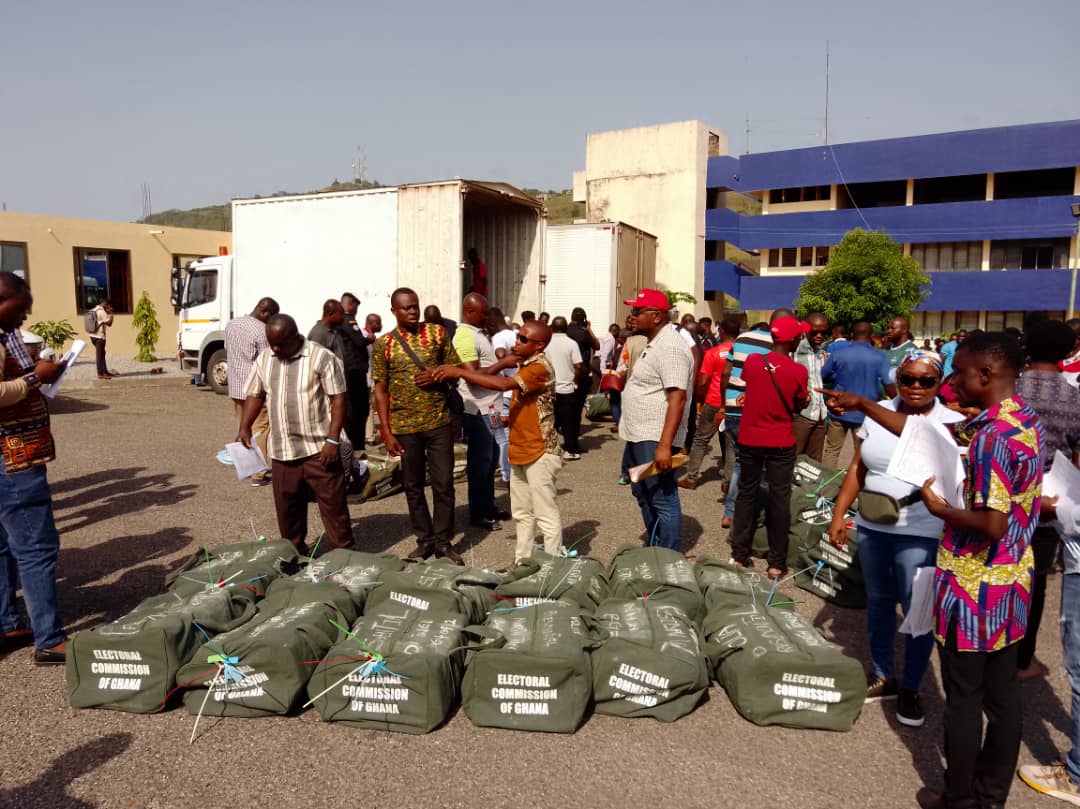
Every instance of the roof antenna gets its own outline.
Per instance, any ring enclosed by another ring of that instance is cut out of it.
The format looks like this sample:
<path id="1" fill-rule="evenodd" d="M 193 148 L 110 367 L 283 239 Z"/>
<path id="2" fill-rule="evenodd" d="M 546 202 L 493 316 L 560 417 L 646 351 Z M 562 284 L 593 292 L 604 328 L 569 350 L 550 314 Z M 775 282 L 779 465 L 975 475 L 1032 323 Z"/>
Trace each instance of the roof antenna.
<path id="1" fill-rule="evenodd" d="M 830 60 L 830 44 L 827 39 L 826 44 L 825 88 L 825 104 L 824 127 L 824 145 L 827 146 L 829 142 L 829 90 L 830 68 L 829 64 Z"/>

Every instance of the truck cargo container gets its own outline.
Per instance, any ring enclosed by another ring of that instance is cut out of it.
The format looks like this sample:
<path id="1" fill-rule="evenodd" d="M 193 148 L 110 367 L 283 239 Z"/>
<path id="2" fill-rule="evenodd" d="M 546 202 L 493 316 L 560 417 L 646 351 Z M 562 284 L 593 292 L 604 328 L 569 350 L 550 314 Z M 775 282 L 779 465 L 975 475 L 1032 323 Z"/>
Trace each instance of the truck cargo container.
<path id="1" fill-rule="evenodd" d="M 584 308 L 597 335 L 611 323 L 622 325 L 630 309 L 622 301 L 632 298 L 639 288 L 655 286 L 656 237 L 624 223 L 607 222 L 548 226 L 546 233 L 543 309 L 555 316 L 562 315 L 568 318 L 573 308 L 579 306 Z"/>
<path id="2" fill-rule="evenodd" d="M 380 313 L 386 331 L 393 327 L 389 298 L 395 287 L 406 286 L 416 290 L 422 307 L 436 303 L 445 317 L 459 318 L 462 298 L 471 283 L 471 269 L 465 259 L 466 251 L 473 246 L 488 268 L 489 301 L 509 313 L 538 306 L 546 220 L 541 202 L 508 184 L 462 180 L 455 180 L 365 190 L 241 200 L 232 202 L 234 255 L 203 258 L 173 272 L 173 303 L 180 309 L 179 356 L 184 371 L 203 375 L 216 392 L 227 392 L 227 367 L 224 346 L 224 327 L 231 318 L 250 312 L 259 299 L 268 295 L 278 301 L 282 312 L 293 316 L 304 335 L 321 316 L 323 302 L 349 290 L 361 300 L 359 317 Z"/>

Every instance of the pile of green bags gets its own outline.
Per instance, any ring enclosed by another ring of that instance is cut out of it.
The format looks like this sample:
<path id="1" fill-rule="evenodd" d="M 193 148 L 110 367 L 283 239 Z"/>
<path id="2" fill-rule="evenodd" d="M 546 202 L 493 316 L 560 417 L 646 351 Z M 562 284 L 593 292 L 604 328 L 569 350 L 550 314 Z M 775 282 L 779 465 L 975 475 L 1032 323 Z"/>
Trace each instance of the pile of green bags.
<path id="1" fill-rule="evenodd" d="M 431 609 L 459 613 L 465 616 L 468 623 L 481 623 L 495 602 L 494 590 L 506 581 L 506 575 L 484 569 L 459 566 L 446 559 L 437 559 L 430 562 L 407 566 L 400 572 L 383 574 L 378 585 L 371 590 L 367 597 L 368 609 L 390 602 L 402 604 L 424 611 Z"/>
<path id="2" fill-rule="evenodd" d="M 391 554 L 378 554 L 342 549 L 334 549 L 307 564 L 303 569 L 294 574 L 293 578 L 305 581 L 328 582 L 342 587 L 351 594 L 358 609 L 362 611 L 368 593 L 379 583 L 382 577 L 388 573 L 399 572 L 406 566 L 401 559 Z"/>
<path id="3" fill-rule="evenodd" d="M 587 612 L 593 612 L 605 596 L 607 589 L 606 573 L 602 564 L 598 560 L 587 557 L 554 556 L 537 550 L 533 556 L 517 566 L 511 574 L 512 580 L 500 585 L 493 590 L 498 600 L 494 606 L 524 606 L 542 601 L 565 601 L 575 604 Z"/>
<path id="4" fill-rule="evenodd" d="M 206 590 L 221 587 L 246 589 L 254 591 L 258 597 L 262 597 L 270 583 L 279 576 L 292 574 L 300 568 L 300 559 L 294 546 L 286 540 L 241 543 L 207 548 L 193 554 L 176 570 L 168 574 L 165 579 L 166 589 L 182 597 Z"/>
<path id="5" fill-rule="evenodd" d="M 619 550 L 613 559 L 608 573 L 609 597 L 628 599 L 643 597 L 655 602 L 673 604 L 679 607 L 692 622 L 700 623 L 704 613 L 704 599 L 692 565 L 683 555 L 674 550 L 661 547 L 626 546 Z"/>

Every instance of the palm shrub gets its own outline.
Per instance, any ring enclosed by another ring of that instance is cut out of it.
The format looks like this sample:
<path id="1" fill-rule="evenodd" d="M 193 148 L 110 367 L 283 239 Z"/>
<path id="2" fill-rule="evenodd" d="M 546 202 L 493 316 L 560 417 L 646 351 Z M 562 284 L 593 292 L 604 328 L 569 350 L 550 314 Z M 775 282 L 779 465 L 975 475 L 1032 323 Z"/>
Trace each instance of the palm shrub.
<path id="1" fill-rule="evenodd" d="M 137 329 L 136 342 L 139 347 L 135 360 L 142 362 L 156 362 L 155 347 L 160 335 L 160 324 L 156 316 L 156 310 L 147 292 L 144 290 L 136 305 L 133 315 L 133 325 Z"/>

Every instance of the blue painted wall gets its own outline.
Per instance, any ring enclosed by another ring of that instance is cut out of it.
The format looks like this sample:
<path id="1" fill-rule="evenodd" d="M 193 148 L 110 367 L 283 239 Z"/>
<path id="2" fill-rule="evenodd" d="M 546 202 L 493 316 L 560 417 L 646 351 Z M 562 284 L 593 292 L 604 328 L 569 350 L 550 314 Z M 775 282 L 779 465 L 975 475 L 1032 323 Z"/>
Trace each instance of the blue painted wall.
<path id="1" fill-rule="evenodd" d="M 707 187 L 751 191 L 766 189 L 930 177 L 1080 166 L 1080 120 L 1065 121 L 975 130 L 825 146 L 731 157 L 727 156 L 710 158 L 708 166 Z"/>
<path id="2" fill-rule="evenodd" d="M 1070 204 L 1080 202 L 1080 197 L 1057 197 L 933 204 L 867 209 L 849 209 L 832 211 L 744 216 L 727 209 L 706 210 L 706 240 L 728 241 L 745 250 L 771 248 L 837 244 L 847 232 L 854 228 L 883 229 L 898 243 L 913 243 L 1029 238 L 1069 237 L 1075 234 L 1077 225 Z"/>
<path id="3" fill-rule="evenodd" d="M 1047 270 L 944 272 L 930 273 L 932 295 L 918 309 L 922 311 L 982 310 L 1001 311 L 1067 310 L 1071 278 L 1071 270 Z M 743 309 L 764 310 L 792 306 L 803 278 L 799 276 L 746 276 L 741 279 L 739 294 L 724 290 L 738 298 Z"/>

